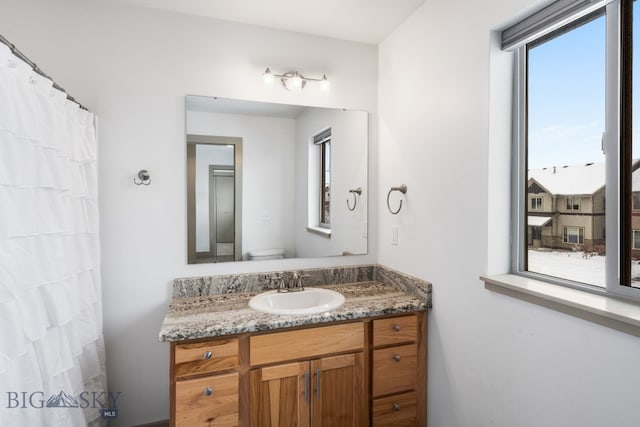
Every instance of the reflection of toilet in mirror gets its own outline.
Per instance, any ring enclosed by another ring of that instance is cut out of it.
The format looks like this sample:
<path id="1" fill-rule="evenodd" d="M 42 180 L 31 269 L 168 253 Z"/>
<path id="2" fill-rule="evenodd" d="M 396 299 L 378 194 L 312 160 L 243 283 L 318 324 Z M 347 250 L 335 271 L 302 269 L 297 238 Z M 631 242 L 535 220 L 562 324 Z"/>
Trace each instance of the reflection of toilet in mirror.
<path id="1" fill-rule="evenodd" d="M 274 248 L 270 249 L 264 249 L 252 250 L 248 252 L 247 259 L 250 260 L 261 260 L 284 259 L 284 249 Z"/>

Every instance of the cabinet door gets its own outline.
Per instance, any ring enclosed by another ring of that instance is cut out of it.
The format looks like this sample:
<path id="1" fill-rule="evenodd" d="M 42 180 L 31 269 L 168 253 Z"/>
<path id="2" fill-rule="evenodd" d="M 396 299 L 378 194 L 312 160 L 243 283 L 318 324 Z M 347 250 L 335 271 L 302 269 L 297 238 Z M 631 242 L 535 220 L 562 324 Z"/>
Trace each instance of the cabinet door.
<path id="1" fill-rule="evenodd" d="M 311 422 L 313 427 L 358 427 L 368 424 L 367 416 L 365 383 L 362 352 L 340 356 L 328 357 L 311 361 L 312 378 L 311 387 L 313 389 Z"/>
<path id="2" fill-rule="evenodd" d="M 309 427 L 309 402 L 310 398 L 309 381 L 309 362 L 297 362 L 251 370 L 251 425 L 258 427 Z"/>

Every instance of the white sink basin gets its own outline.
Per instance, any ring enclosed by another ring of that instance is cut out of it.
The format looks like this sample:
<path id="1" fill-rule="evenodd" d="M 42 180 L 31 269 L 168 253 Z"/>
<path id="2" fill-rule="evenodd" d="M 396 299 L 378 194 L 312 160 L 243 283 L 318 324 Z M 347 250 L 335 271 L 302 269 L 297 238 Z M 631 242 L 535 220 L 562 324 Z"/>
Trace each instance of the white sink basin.
<path id="1" fill-rule="evenodd" d="M 303 291 L 278 293 L 277 290 L 269 291 L 254 296 L 249 302 L 249 307 L 257 311 L 274 314 L 291 315 L 300 315 L 326 312 L 339 307 L 344 303 L 345 299 L 343 295 L 338 292 L 332 290 L 321 288 L 306 288 Z"/>

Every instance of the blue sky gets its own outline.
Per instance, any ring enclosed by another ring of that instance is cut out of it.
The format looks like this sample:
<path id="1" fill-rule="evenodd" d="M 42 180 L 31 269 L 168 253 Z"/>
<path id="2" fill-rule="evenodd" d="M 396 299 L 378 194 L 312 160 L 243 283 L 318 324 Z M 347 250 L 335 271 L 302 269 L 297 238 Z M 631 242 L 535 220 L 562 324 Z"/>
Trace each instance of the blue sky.
<path id="1" fill-rule="evenodd" d="M 532 49 L 529 52 L 529 169 L 604 161 L 604 156 L 601 150 L 601 136 L 604 129 L 605 61 L 605 17 L 603 16 Z M 636 35 L 634 39 L 634 51 L 638 51 L 640 40 Z M 638 108 L 634 108 L 634 123 L 637 115 Z M 637 2 L 634 6 L 634 12 L 638 11 Z M 634 80 L 639 73 L 634 70 Z M 639 96 L 634 96 L 634 105 L 636 100 Z M 634 145 L 634 157 L 637 151 Z"/>

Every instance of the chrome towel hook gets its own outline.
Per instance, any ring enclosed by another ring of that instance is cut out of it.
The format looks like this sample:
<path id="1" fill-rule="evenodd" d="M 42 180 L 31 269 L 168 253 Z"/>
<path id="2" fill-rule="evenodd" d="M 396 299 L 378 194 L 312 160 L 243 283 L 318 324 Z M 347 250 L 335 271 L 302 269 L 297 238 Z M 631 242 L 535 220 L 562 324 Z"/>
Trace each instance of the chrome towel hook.
<path id="1" fill-rule="evenodd" d="M 359 187 L 355 189 L 350 189 L 349 191 L 353 196 L 354 203 L 352 208 L 349 203 L 349 201 L 347 198 L 347 205 L 349 210 L 351 211 L 355 210 L 357 203 L 357 198 L 356 193 L 359 197 L 362 193 L 362 189 L 363 188 Z"/>
<path id="2" fill-rule="evenodd" d="M 138 179 L 137 181 L 135 176 L 133 180 L 136 185 L 150 185 L 151 180 L 150 177 L 149 171 L 145 169 L 138 171 L 137 177 Z"/>
<path id="3" fill-rule="evenodd" d="M 400 200 L 399 208 L 395 211 L 392 210 L 390 206 L 389 201 L 390 194 L 394 191 L 398 191 L 402 193 L 402 194 L 406 194 L 407 190 L 407 185 L 403 184 L 398 187 L 391 187 L 387 195 L 387 206 L 390 213 L 394 215 L 399 213 L 402 207 L 402 200 Z"/>

